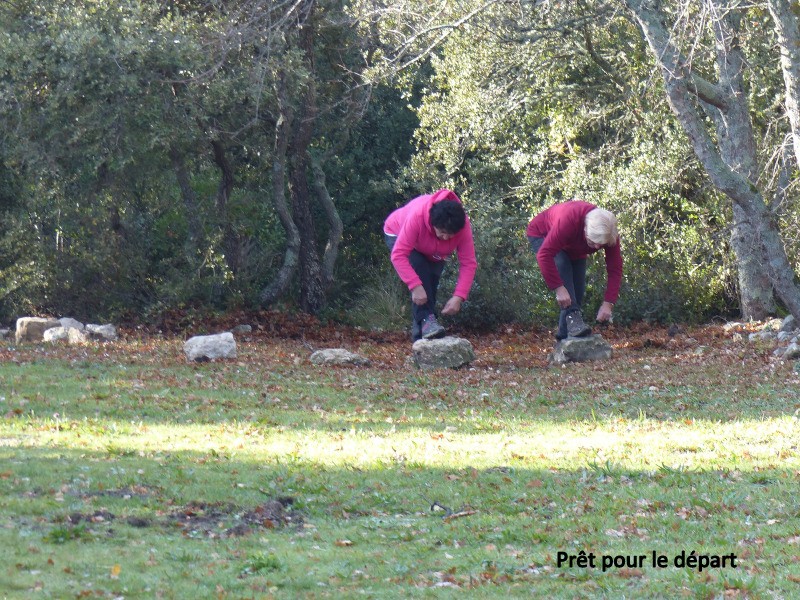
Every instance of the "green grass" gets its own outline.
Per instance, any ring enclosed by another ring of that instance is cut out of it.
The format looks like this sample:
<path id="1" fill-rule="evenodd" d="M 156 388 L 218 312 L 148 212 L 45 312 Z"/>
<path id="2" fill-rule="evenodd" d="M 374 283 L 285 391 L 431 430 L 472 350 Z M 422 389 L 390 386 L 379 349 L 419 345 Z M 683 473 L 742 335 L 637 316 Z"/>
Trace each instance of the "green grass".
<path id="1" fill-rule="evenodd" d="M 79 349 L 8 348 L 0 352 L 0 598 L 216 598 L 457 598 L 469 590 L 470 597 L 637 598 L 787 598 L 800 596 L 800 423 L 800 377 L 790 365 L 770 361 L 769 354 L 725 339 L 713 339 L 701 356 L 690 339 L 663 347 L 627 346 L 622 335 L 610 363 L 546 367 L 544 348 L 525 336 L 474 339 L 478 360 L 467 370 L 422 373 L 403 366 L 408 345 L 362 341 L 349 346 L 373 359 L 372 368 L 321 369 L 308 364 L 309 349 L 297 342 L 265 339 L 240 345 L 237 361 L 186 365 L 178 342 L 139 340 Z M 705 556 L 706 569 L 675 564 L 675 557 L 692 552 Z M 558 557 L 592 556 L 596 567 L 562 564 Z M 711 557 L 732 556 L 737 565 L 714 566 Z"/>

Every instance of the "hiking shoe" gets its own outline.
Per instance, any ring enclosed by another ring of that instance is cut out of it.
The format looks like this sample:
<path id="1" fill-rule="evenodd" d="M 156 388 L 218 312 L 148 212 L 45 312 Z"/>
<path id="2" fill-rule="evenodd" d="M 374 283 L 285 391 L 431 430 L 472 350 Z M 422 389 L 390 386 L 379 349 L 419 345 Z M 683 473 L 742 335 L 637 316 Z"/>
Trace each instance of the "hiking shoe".
<path id="1" fill-rule="evenodd" d="M 428 340 L 442 337 L 445 333 L 445 328 L 439 324 L 435 316 L 431 314 L 422 321 L 421 330 L 422 338 Z"/>
<path id="2" fill-rule="evenodd" d="M 591 334 L 591 329 L 584 321 L 580 312 L 576 310 L 567 314 L 565 318 L 567 326 L 567 332 L 569 337 L 583 337 Z"/>

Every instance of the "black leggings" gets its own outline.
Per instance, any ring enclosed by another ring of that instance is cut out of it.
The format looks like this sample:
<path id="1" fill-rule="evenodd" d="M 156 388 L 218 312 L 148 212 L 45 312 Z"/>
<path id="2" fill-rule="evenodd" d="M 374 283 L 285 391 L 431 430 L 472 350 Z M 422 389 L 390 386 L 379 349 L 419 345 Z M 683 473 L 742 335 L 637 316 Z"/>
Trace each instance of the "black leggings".
<path id="1" fill-rule="evenodd" d="M 413 250 L 409 256 L 409 260 L 412 267 L 421 280 L 428 299 L 427 303 L 419 306 L 412 301 L 412 309 L 413 329 L 418 330 L 420 323 L 431 314 L 435 314 L 436 298 L 439 283 L 446 261 L 430 261 L 420 252 Z M 384 234 L 386 244 L 391 252 L 397 237 Z"/>
<path id="2" fill-rule="evenodd" d="M 581 310 L 586 290 L 586 280 L 587 262 L 586 258 L 573 260 L 562 250 L 555 255 L 555 261 L 556 267 L 565 287 L 569 293 L 572 303 L 569 307 L 560 311 L 557 338 L 567 338 L 566 315 L 571 312 Z M 532 250 L 535 256 L 544 242 L 544 238 L 538 237 L 528 237 Z"/>

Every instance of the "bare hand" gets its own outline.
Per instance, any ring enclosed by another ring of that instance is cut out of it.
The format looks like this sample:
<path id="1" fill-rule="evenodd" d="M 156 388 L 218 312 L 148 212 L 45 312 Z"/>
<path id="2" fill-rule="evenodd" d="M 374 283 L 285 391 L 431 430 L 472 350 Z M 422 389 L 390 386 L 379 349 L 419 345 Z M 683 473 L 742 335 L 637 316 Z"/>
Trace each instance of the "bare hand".
<path id="1" fill-rule="evenodd" d="M 417 305 L 425 305 L 428 301 L 427 293 L 422 285 L 419 285 L 411 290 L 411 294 L 412 302 Z"/>
<path id="2" fill-rule="evenodd" d="M 596 319 L 599 322 L 609 322 L 612 320 L 613 316 L 612 312 L 613 308 L 613 304 L 607 302 L 603 302 L 598 311 Z"/>
<path id="3" fill-rule="evenodd" d="M 444 315 L 454 315 L 460 311 L 463 300 L 460 296 L 452 296 L 447 302 L 443 308 L 441 312 Z"/>
<path id="4" fill-rule="evenodd" d="M 562 309 L 568 308 L 572 304 L 572 300 L 566 287 L 560 286 L 555 290 L 556 294 L 556 298 L 557 302 Z"/>

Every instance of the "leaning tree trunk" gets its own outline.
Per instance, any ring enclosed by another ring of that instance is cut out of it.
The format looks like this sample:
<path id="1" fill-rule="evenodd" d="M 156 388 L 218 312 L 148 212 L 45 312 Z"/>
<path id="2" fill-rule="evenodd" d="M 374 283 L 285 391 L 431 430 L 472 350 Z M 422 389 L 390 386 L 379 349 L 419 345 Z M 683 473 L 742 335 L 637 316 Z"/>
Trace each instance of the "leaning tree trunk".
<path id="1" fill-rule="evenodd" d="M 798 4 L 789 0 L 768 0 L 767 4 L 774 21 L 781 53 L 781 64 L 785 87 L 785 108 L 791 131 L 792 145 L 794 149 L 794 168 L 800 166 L 800 15 L 797 11 Z"/>
<path id="2" fill-rule="evenodd" d="M 758 165 L 757 152 L 743 76 L 745 66 L 737 34 L 741 19 L 735 11 L 724 11 L 724 7 L 717 6 L 720 16 L 714 22 L 719 82 L 716 87 L 726 91 L 725 106 L 721 108 L 701 100 L 701 106 L 714 122 L 720 155 L 725 164 L 739 171 L 754 188 L 758 181 Z M 761 320 L 775 314 L 776 307 L 772 284 L 767 267 L 761 259 L 762 255 L 754 225 L 747 217 L 746 213 L 737 203 L 733 201 L 733 225 L 731 235 L 731 245 L 736 256 L 741 312 L 745 319 Z"/>
<path id="3" fill-rule="evenodd" d="M 327 242 L 322 259 L 321 279 L 326 291 L 333 282 L 335 262 L 338 256 L 338 248 L 343 236 L 343 224 L 337 209 L 327 189 L 325 174 L 320 161 L 312 156 L 311 161 L 314 189 L 318 200 L 322 206 L 327 217 L 329 229 Z"/>
<path id="4" fill-rule="evenodd" d="M 762 254 L 755 232 L 746 214 L 737 203 L 733 203 L 733 224 L 730 237 L 730 243 L 736 258 L 740 307 L 743 319 L 761 320 L 774 313 L 775 309 L 775 304 L 772 284 L 766 266 L 761 258 Z"/>
<path id="5" fill-rule="evenodd" d="M 761 193 L 751 180 L 748 164 L 740 171 L 741 163 L 727 163 L 726 158 L 732 158 L 732 147 L 745 142 L 738 137 L 753 133 L 748 124 L 741 123 L 741 113 L 736 110 L 729 114 L 728 110 L 738 102 L 744 102 L 744 98 L 733 98 L 730 90 L 707 81 L 692 72 L 690 64 L 676 47 L 654 0 L 624 0 L 640 28 L 661 70 L 669 103 L 686 134 L 695 152 L 715 187 L 730 198 L 741 212 L 741 223 L 749 224 L 758 243 L 755 254 L 763 266 L 778 297 L 795 317 L 800 318 L 800 290 L 794 280 L 794 271 L 788 259 L 777 227 Z M 717 131 L 717 135 L 729 136 L 725 150 L 715 145 L 695 103 L 694 98 L 720 111 L 720 118 L 731 120 L 724 131 Z M 718 38 L 717 65 L 721 72 L 730 74 L 728 61 L 742 60 L 730 55 L 731 51 L 738 52 L 728 39 L 718 39 L 729 35 L 729 23 L 723 23 L 714 31 Z M 729 7 L 714 6 L 712 19 L 724 19 Z"/>
<path id="6" fill-rule="evenodd" d="M 300 246 L 300 237 L 286 199 L 286 174 L 287 150 L 293 114 L 286 97 L 286 87 L 283 73 L 279 73 L 276 78 L 276 93 L 279 110 L 279 116 L 275 125 L 275 143 L 272 167 L 272 201 L 281 224 L 284 229 L 286 237 L 286 247 L 282 265 L 277 275 L 260 293 L 260 301 L 262 305 L 270 305 L 286 292 L 295 274 L 299 258 Z"/>

